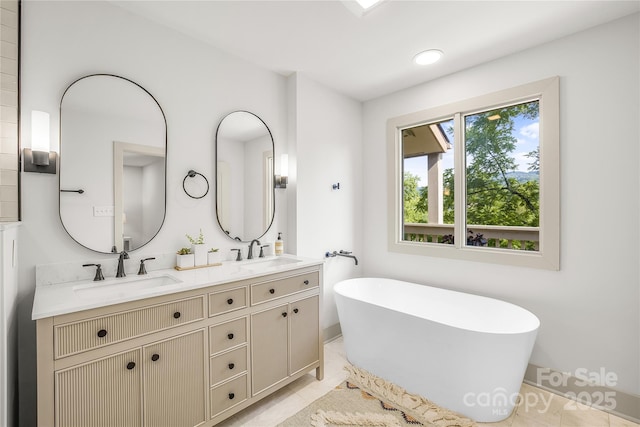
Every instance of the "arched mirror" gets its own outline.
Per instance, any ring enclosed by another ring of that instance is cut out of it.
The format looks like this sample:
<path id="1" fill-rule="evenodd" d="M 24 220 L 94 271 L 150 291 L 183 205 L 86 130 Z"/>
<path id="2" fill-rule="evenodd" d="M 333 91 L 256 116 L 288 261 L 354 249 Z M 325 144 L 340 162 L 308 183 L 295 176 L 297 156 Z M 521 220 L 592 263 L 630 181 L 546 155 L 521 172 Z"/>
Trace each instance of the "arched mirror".
<path id="1" fill-rule="evenodd" d="M 222 229 L 232 240 L 249 241 L 259 238 L 267 232 L 272 223 L 274 215 L 274 145 L 271 132 L 264 122 L 255 114 L 245 111 L 237 111 L 229 114 L 221 120 L 216 133 L 216 211 L 218 223 Z"/>
<path id="2" fill-rule="evenodd" d="M 60 108 L 60 215 L 64 228 L 76 242 L 94 251 L 106 253 L 135 250 L 149 242 L 159 231 L 164 221 L 166 202 L 166 151 L 167 146 L 166 119 L 160 106 L 153 96 L 141 86 L 125 78 L 113 75 L 95 74 L 78 79 L 68 87 L 62 97 Z"/>

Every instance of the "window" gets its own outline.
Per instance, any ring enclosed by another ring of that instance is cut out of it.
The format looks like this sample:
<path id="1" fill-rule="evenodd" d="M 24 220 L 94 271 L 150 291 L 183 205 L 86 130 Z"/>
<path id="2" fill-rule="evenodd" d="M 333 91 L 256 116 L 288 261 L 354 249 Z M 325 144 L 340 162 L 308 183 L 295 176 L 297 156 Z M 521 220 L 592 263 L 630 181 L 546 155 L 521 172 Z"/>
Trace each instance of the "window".
<path id="1" fill-rule="evenodd" d="M 559 265 L 559 81 L 558 77 L 428 110 L 390 119 L 388 125 L 390 171 L 389 182 L 389 249 L 396 252 L 463 259 L 557 270 Z"/>

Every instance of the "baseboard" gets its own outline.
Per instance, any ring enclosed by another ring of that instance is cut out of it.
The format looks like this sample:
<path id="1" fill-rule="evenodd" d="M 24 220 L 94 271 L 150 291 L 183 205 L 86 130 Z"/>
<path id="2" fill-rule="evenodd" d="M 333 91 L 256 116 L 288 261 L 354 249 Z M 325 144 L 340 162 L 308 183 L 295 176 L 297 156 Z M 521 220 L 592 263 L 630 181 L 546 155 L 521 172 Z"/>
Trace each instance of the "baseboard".
<path id="1" fill-rule="evenodd" d="M 334 324 L 328 327 L 323 330 L 323 338 L 325 343 L 329 342 L 341 336 L 341 328 L 339 323 Z"/>
<path id="2" fill-rule="evenodd" d="M 640 422 L 640 396 L 620 391 L 613 388 L 617 381 L 617 376 L 613 373 L 607 372 L 603 369 L 599 372 L 583 372 L 574 374 L 587 379 L 578 378 L 570 373 L 555 371 L 551 369 L 529 364 L 525 374 L 525 382 L 529 384 L 549 391 L 598 409 L 635 422 Z M 595 384 L 598 382 L 606 385 Z"/>

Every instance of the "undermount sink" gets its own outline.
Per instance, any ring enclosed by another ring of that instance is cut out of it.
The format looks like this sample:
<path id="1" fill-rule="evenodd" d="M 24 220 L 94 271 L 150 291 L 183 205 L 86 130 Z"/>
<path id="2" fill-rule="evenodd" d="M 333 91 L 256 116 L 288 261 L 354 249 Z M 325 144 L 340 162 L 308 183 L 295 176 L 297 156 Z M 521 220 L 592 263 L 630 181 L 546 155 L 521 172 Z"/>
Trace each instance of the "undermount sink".
<path id="1" fill-rule="evenodd" d="M 249 261 L 245 264 L 240 267 L 241 269 L 246 270 L 253 272 L 260 271 L 281 266 L 301 262 L 297 259 L 287 258 L 271 258 L 273 259 L 261 260 Z"/>
<path id="2" fill-rule="evenodd" d="M 79 297 L 90 298 L 108 297 L 112 298 L 125 296 L 129 294 L 175 284 L 182 282 L 171 275 L 161 275 L 153 277 L 113 279 L 105 283 L 95 282 L 75 286 L 73 290 Z"/>

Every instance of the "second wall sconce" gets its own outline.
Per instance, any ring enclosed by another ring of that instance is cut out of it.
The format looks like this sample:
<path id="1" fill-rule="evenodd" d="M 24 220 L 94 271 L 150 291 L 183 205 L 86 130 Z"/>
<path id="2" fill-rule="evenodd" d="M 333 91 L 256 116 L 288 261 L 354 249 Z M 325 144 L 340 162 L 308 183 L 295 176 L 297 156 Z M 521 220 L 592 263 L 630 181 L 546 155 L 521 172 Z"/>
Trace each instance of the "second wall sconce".
<path id="1" fill-rule="evenodd" d="M 52 174 L 57 174 L 57 152 L 50 151 L 49 118 L 49 114 L 45 112 L 32 110 L 31 127 L 32 127 L 31 138 L 31 148 L 24 148 L 23 153 L 23 170 L 26 172 L 32 172 Z"/>
<path id="2" fill-rule="evenodd" d="M 280 174 L 275 176 L 275 188 L 286 188 L 288 181 L 288 154 L 281 154 L 280 165 Z"/>

